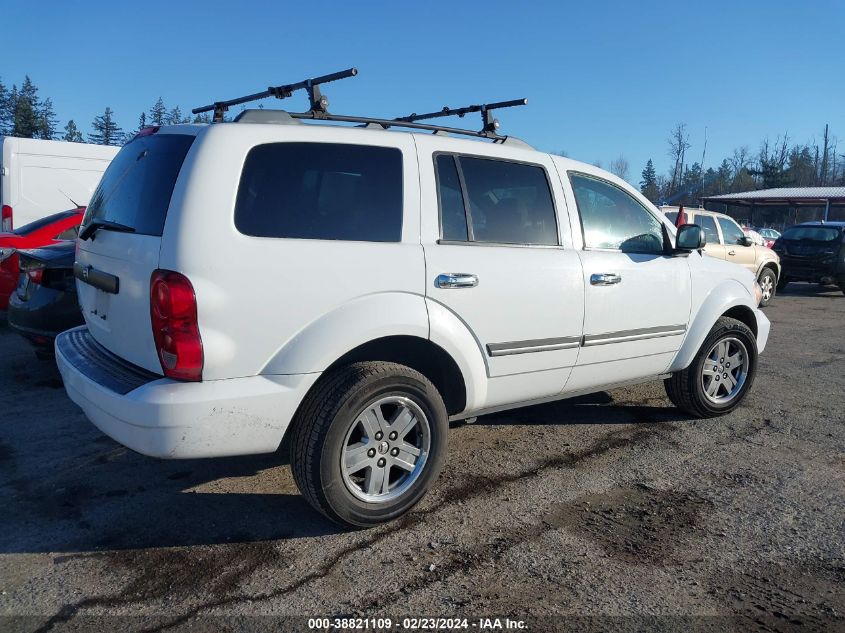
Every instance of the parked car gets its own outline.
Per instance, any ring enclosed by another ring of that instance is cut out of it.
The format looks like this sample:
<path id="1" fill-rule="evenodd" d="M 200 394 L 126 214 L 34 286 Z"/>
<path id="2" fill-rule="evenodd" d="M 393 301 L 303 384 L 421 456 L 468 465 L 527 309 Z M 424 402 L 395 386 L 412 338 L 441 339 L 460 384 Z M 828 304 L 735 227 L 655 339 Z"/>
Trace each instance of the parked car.
<path id="1" fill-rule="evenodd" d="M 837 284 L 845 293 L 845 222 L 806 222 L 787 229 L 775 243 L 774 250 L 780 255 L 783 268 L 783 273 L 777 288 L 781 289 L 794 280 L 830 285 Z"/>
<path id="2" fill-rule="evenodd" d="M 19 285 L 9 300 L 8 311 L 9 326 L 32 343 L 36 349 L 36 353 L 40 358 L 53 357 L 54 338 L 61 332 L 83 324 L 84 320 L 78 303 L 73 268 L 75 257 L 75 242 L 68 241 L 36 249 L 18 251 L 21 272 Z"/>
<path id="3" fill-rule="evenodd" d="M 778 281 L 781 271 L 779 256 L 772 250 L 754 242 L 750 236 L 746 235 L 743 229 L 731 216 L 699 208 L 686 210 L 688 222 L 701 226 L 706 236 L 705 253 L 714 257 L 739 264 L 755 274 L 763 290 L 762 306 L 767 306 L 775 296 Z M 674 223 L 678 212 L 666 211 L 666 216 Z"/>
<path id="4" fill-rule="evenodd" d="M 86 206 L 103 173 L 119 149 L 118 147 L 81 143 L 10 137 L 0 137 L 0 203 L 2 211 L 0 218 L 0 231 L 9 232 L 15 227 L 21 227 L 70 206 Z"/>
<path id="5" fill-rule="evenodd" d="M 75 209 L 54 214 L 33 222 L 13 231 L 0 233 L 0 310 L 6 310 L 11 295 L 18 283 L 19 277 L 19 268 L 17 250 L 22 249 L 35 248 L 57 243 L 63 240 L 76 240 L 85 207 Z"/>
<path id="6" fill-rule="evenodd" d="M 744 225 L 741 227 L 745 235 L 751 238 L 753 244 L 757 246 L 765 246 L 767 247 L 765 238 L 755 230 Z"/>
<path id="7" fill-rule="evenodd" d="M 770 248 L 772 248 L 777 239 L 781 236 L 780 232 L 772 228 L 762 227 L 754 229 L 764 238 L 765 242 L 766 241 L 765 245 Z"/>
<path id="8" fill-rule="evenodd" d="M 58 335 L 56 357 L 69 396 L 103 432 L 139 453 L 166 458 L 212 457 L 272 452 L 290 435 L 292 472 L 306 500 L 332 520 L 351 526 L 372 526 L 407 513 L 435 481 L 446 456 L 448 421 L 663 378 L 669 398 L 691 416 L 711 417 L 733 410 L 748 394 L 769 335 L 770 322 L 759 308 L 763 291 L 749 270 L 702 254 L 703 234 L 698 226 L 675 227 L 626 181 L 590 165 L 539 151 L 511 137 L 492 135 L 494 142 L 451 134 L 387 131 L 403 122 L 345 117 L 369 125 L 356 127 L 298 122 L 287 113 L 247 110 L 234 122 L 159 127 L 127 143 L 106 171 L 87 211 L 80 234 L 75 273 L 86 325 Z"/>

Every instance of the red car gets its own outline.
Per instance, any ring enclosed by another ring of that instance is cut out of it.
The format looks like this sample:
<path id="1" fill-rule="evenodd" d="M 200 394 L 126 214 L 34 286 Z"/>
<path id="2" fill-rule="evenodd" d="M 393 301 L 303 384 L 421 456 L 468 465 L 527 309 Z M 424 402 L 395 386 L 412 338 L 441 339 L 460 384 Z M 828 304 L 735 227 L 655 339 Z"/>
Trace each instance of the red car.
<path id="1" fill-rule="evenodd" d="M 30 223 L 10 232 L 0 232 L 0 310 L 5 311 L 8 307 L 9 297 L 18 284 L 19 270 L 18 256 L 15 252 L 19 249 L 30 249 L 58 243 L 63 240 L 75 240 L 85 211 L 85 207 L 80 207 L 75 209 L 54 214 Z"/>

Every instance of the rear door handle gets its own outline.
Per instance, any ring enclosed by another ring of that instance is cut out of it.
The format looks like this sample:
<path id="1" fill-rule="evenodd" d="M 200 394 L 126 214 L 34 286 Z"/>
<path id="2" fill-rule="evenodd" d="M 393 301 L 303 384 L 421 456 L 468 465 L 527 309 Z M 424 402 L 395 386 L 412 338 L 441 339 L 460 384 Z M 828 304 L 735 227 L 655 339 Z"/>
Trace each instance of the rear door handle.
<path id="1" fill-rule="evenodd" d="M 476 287 L 478 284 L 478 278 L 475 274 L 463 273 L 445 273 L 438 275 L 435 281 L 435 285 L 439 288 L 445 289 L 468 288 Z"/>
<path id="2" fill-rule="evenodd" d="M 600 274 L 591 274 L 590 281 L 591 285 L 604 286 L 619 284 L 622 280 L 621 276 L 615 273 L 604 273 Z"/>

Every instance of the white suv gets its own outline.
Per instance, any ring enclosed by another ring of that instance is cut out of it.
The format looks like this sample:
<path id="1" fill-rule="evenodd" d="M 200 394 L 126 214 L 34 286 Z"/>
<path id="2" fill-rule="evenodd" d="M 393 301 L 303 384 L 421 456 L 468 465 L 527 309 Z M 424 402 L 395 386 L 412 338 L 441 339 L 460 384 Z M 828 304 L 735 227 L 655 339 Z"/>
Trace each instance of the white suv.
<path id="1" fill-rule="evenodd" d="M 691 225 L 679 231 L 633 187 L 599 168 L 535 150 L 486 126 L 475 140 L 429 132 L 437 127 L 407 122 L 413 132 L 391 131 L 402 123 L 361 119 L 367 127 L 300 123 L 300 118 L 330 118 L 249 110 L 235 122 L 150 128 L 127 144 L 110 165 L 87 211 L 78 244 L 75 272 L 86 325 L 59 335 L 55 352 L 68 394 L 100 430 L 140 453 L 163 458 L 193 458 L 273 452 L 290 432 L 292 470 L 303 495 L 323 514 L 346 525 L 369 526 L 408 512 L 434 482 L 446 457 L 448 421 L 640 382 L 664 378 L 670 400 L 693 416 L 714 416 L 733 410 L 749 391 L 770 325 L 759 308 L 760 291 L 750 271 L 701 254 L 701 230 Z"/>

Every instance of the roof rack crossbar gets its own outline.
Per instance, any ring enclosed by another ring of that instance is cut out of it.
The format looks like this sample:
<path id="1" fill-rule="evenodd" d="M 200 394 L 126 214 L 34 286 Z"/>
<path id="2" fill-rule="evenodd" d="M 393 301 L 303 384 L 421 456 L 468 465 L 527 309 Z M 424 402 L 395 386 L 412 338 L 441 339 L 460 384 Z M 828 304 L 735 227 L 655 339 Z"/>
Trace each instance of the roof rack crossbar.
<path id="1" fill-rule="evenodd" d="M 208 105 L 192 109 L 192 114 L 197 114 L 210 111 L 214 111 L 213 122 L 222 122 L 226 111 L 232 106 L 271 97 L 282 99 L 292 96 L 293 92 L 305 89 L 308 93 L 311 110 L 315 114 L 314 118 L 324 118 L 320 115 L 327 115 L 328 99 L 321 92 L 319 85 L 346 78 L 356 76 L 358 71 L 354 67 L 345 70 L 305 80 L 295 83 L 269 87 L 264 91 L 225 101 L 217 101 Z"/>
<path id="2" fill-rule="evenodd" d="M 498 109 L 526 105 L 528 100 L 526 98 L 485 104 L 474 105 L 458 108 L 450 108 L 446 106 L 439 111 L 422 114 L 413 113 L 408 116 L 395 118 L 395 120 L 410 123 L 428 119 L 451 116 L 456 116 L 463 118 L 466 114 L 478 112 L 482 113 L 483 126 L 479 135 L 484 136 L 493 137 L 491 135 L 499 136 L 496 133 L 499 127 L 499 121 L 492 116 L 492 111 Z"/>
<path id="3" fill-rule="evenodd" d="M 498 135 L 498 134 L 460 128 L 456 128 L 394 119 L 382 119 L 350 115 L 343 115 L 327 113 L 320 115 L 310 111 L 298 113 L 288 112 L 289 116 L 295 119 L 317 119 L 340 122 L 359 123 L 373 127 L 377 126 L 386 130 L 392 127 L 415 129 L 430 131 L 434 133 L 438 132 L 491 139 L 494 143 L 513 143 L 522 146 L 528 146 L 525 142 L 515 137 Z"/>

